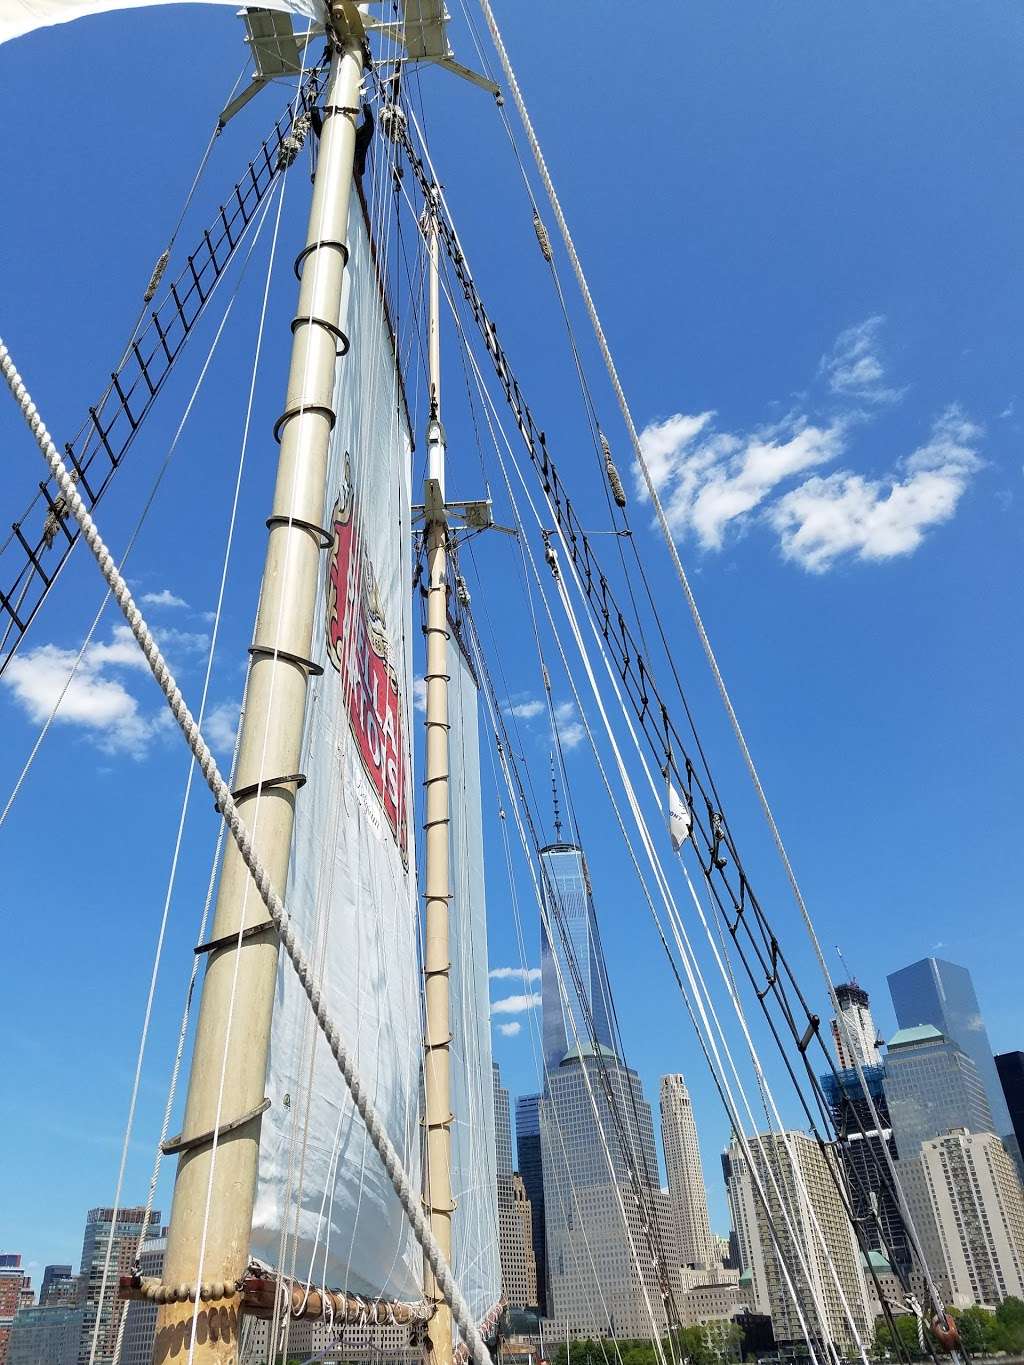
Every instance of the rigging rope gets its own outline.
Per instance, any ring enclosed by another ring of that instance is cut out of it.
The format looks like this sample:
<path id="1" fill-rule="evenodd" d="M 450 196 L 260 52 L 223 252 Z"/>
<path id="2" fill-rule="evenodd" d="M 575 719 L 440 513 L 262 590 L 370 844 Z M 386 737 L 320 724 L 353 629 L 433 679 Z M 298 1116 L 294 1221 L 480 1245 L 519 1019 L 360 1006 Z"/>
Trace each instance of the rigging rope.
<path id="1" fill-rule="evenodd" d="M 130 627 L 205 778 L 279 936 L 280 941 L 300 983 L 418 1241 L 477 1365 L 491 1365 L 491 1358 L 464 1297 L 422 1211 L 419 1196 L 366 1091 L 357 1066 L 326 1007 L 319 982 L 314 977 L 302 947 L 298 944 L 287 910 L 264 869 L 225 780 L 182 695 L 168 665 L 84 503 L 10 355 L 7 345 L 0 337 L 0 370 L 53 476 L 63 492 L 89 546 Z"/>

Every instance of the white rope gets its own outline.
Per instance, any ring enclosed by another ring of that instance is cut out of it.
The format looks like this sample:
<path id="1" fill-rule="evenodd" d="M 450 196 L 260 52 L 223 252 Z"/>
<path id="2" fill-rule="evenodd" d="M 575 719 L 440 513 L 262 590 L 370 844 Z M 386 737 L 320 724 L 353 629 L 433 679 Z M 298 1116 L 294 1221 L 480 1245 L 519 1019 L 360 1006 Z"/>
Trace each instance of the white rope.
<path id="1" fill-rule="evenodd" d="M 571 234 L 489 0 L 479 0 L 483 12 L 567 252 L 641 472 L 707 660 L 777 850 L 827 988 L 829 1000 L 838 1017 L 842 1014 L 829 968 L 797 878 L 755 764 L 671 532 L 658 489 L 653 479 L 612 354 Z M 924 1257 L 920 1241 L 891 1153 L 883 1142 L 883 1152 L 902 1217 L 920 1263 L 937 1312 L 945 1311 Z M 854 1064 L 873 1122 L 880 1131 L 881 1126 L 859 1058 L 853 1053 Z"/>
<path id="2" fill-rule="evenodd" d="M 323 1001 L 321 989 L 296 938 L 287 911 L 257 855 L 250 836 L 215 759 L 201 733 L 158 646 L 83 501 L 12 360 L 6 344 L 0 338 L 0 369 L 37 443 L 131 629 L 202 772 L 279 935 L 280 942 L 294 968 L 316 1018 L 432 1271 L 477 1365 L 491 1365 L 491 1356 L 474 1322 L 467 1303 L 421 1210 L 419 1198 L 396 1150 L 366 1092 L 359 1071 Z"/>

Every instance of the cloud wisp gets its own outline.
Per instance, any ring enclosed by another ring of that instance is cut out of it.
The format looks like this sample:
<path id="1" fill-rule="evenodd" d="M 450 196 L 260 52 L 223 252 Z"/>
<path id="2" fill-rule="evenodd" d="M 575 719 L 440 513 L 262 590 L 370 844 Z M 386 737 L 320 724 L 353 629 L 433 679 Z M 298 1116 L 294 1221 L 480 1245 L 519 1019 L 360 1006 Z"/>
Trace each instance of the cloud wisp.
<path id="1" fill-rule="evenodd" d="M 846 329 L 840 333 L 832 349 L 820 361 L 818 375 L 826 379 L 831 393 L 853 400 L 875 404 L 891 403 L 899 400 L 906 391 L 886 385 L 880 334 L 885 321 L 884 315 L 876 315 Z"/>
<path id="2" fill-rule="evenodd" d="M 173 593 L 168 587 L 156 592 L 151 591 L 143 593 L 140 600 L 145 605 L 175 609 L 184 609 L 188 607 L 188 603 L 182 598 Z"/>
<path id="3" fill-rule="evenodd" d="M 541 1005 L 541 994 L 534 992 L 511 995 L 491 1002 L 491 1015 L 502 1015 L 519 1014 Z"/>
<path id="4" fill-rule="evenodd" d="M 489 980 L 501 980 L 516 979 L 528 984 L 541 979 L 541 968 L 504 966 L 493 968 L 489 971 Z"/>
<path id="5" fill-rule="evenodd" d="M 501 1023 L 497 1025 L 499 1033 L 506 1037 L 512 1037 L 516 1036 L 521 1032 L 522 1026 L 519 1021 L 514 1020 L 509 1022 Z"/>

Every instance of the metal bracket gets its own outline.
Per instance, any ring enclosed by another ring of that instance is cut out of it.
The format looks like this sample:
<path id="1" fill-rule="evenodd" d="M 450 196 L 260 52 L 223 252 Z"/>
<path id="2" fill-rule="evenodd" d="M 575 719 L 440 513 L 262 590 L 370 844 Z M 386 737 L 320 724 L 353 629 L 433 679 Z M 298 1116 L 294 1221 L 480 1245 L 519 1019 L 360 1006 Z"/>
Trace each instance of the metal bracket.
<path id="1" fill-rule="evenodd" d="M 221 948 L 240 943 L 275 928 L 273 921 L 267 921 L 246 927 L 239 933 L 233 933 L 208 942 L 204 944 L 196 945 L 194 949 L 194 954 L 199 955 L 213 952 Z"/>
<path id="2" fill-rule="evenodd" d="M 223 1123 L 217 1128 L 195 1136 L 187 1138 L 180 1134 L 160 1144 L 163 1155 L 171 1155 L 195 1149 L 214 1141 L 215 1135 L 218 1141 L 225 1135 L 238 1129 L 264 1113 L 271 1105 L 270 1098 L 266 1098 L 252 1110 L 236 1118 Z"/>

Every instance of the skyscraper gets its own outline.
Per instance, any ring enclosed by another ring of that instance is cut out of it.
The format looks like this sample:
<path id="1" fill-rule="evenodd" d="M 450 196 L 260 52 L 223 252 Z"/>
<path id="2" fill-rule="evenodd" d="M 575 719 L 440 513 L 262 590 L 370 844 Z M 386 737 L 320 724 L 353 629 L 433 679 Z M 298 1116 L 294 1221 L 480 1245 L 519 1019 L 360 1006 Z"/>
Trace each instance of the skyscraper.
<path id="1" fill-rule="evenodd" d="M 492 1066 L 496 1145 L 496 1169 L 499 1245 L 502 1291 L 511 1307 L 534 1306 L 536 1301 L 536 1273 L 531 1238 L 527 1233 L 522 1210 L 517 1203 L 516 1183 L 523 1190 L 518 1202 L 526 1202 L 525 1189 L 520 1178 L 513 1173 L 509 1098 L 508 1091 L 501 1083 L 499 1066 L 495 1061 Z M 528 1263 L 533 1265 L 532 1286 Z"/>
<path id="2" fill-rule="evenodd" d="M 970 973 L 966 968 L 934 957 L 929 957 L 889 975 L 887 979 L 898 1024 L 902 1030 L 928 1023 L 938 1030 L 973 1061 L 986 1096 L 994 1123 L 993 1131 L 1016 1147 L 1009 1115 L 996 1069 L 992 1051 Z"/>
<path id="3" fill-rule="evenodd" d="M 650 1335 L 652 1315 L 658 1332 L 666 1325 L 659 1258 L 660 1237 L 657 1162 L 650 1106 L 646 1103 L 638 1076 L 615 1058 L 591 1052 L 568 1057 L 555 1071 L 549 1071 L 540 1113 L 548 1261 L 548 1316 L 575 1336 L 613 1335 L 630 1337 Z"/>
<path id="4" fill-rule="evenodd" d="M 915 1157 L 924 1141 L 941 1136 L 955 1128 L 965 1127 L 974 1132 L 993 1132 L 993 1124 L 987 1098 L 972 1059 L 934 1027 L 927 1024 L 901 1030 L 889 1041 L 885 1063 L 884 1086 L 897 1151 L 901 1160 Z"/>
<path id="5" fill-rule="evenodd" d="M 831 1026 L 836 1053 L 840 1068 L 854 1068 L 859 1063 L 862 1067 L 879 1065 L 881 1060 L 878 1048 L 880 1040 L 871 1012 L 868 994 L 855 982 L 837 984 L 835 990 L 840 1012 L 833 1018 Z"/>
<path id="6" fill-rule="evenodd" d="M 1017 1145 L 1017 1157 L 1024 1153 L 1024 1052 L 1016 1051 L 997 1055 L 994 1059 Z M 1018 1159 L 1018 1170 L 1021 1163 Z"/>
<path id="7" fill-rule="evenodd" d="M 771 1314 L 777 1343 L 799 1343 L 805 1338 L 783 1271 L 788 1271 L 810 1335 L 817 1343 L 825 1339 L 838 1345 L 841 1354 L 851 1353 L 856 1347 L 850 1317 L 862 1342 L 869 1342 L 871 1318 L 857 1242 L 826 1155 L 816 1140 L 801 1132 L 757 1136 L 747 1143 L 767 1200 L 770 1222 L 740 1144 L 734 1138 L 724 1161 L 728 1194 L 743 1272 L 751 1272 L 749 1291 L 755 1311 Z M 812 1212 L 821 1230 L 824 1249 L 813 1224 Z M 815 1301 L 822 1303 L 822 1317 L 816 1313 Z"/>
<path id="8" fill-rule="evenodd" d="M 849 1069 L 822 1076 L 822 1083 L 837 1136 L 836 1148 L 846 1172 L 853 1209 L 859 1221 L 869 1249 L 882 1253 L 891 1265 L 909 1270 L 912 1260 L 909 1240 L 893 1189 L 886 1154 L 894 1161 L 899 1154 L 893 1134 L 883 1081 L 884 1069 L 881 1065 L 861 1067 L 871 1103 L 865 1098 L 857 1070 Z M 880 1122 L 877 1127 L 871 1112 L 872 1104 Z"/>
<path id="9" fill-rule="evenodd" d="M 22 1291 L 26 1278 L 22 1269 L 20 1253 L 0 1253 L 0 1365 L 6 1365 L 9 1340 L 12 1325 L 19 1309 Z"/>
<path id="10" fill-rule="evenodd" d="M 44 1270 L 39 1299 L 40 1306 L 67 1304 L 74 1304 L 77 1300 L 77 1280 L 70 1265 L 47 1265 Z"/>
<path id="11" fill-rule="evenodd" d="M 542 1025 L 544 1060 L 548 1071 L 556 1070 L 565 1056 L 576 1047 L 576 1040 L 585 1047 L 594 1043 L 614 1054 L 613 1036 L 610 1019 L 610 995 L 583 851 L 574 844 L 556 843 L 541 849 L 544 903 L 552 937 L 543 921 L 541 931 Z"/>
<path id="12" fill-rule="evenodd" d="M 115 1210 L 111 1208 L 94 1208 L 88 1212 L 83 1242 L 79 1291 L 79 1303 L 83 1310 L 83 1322 L 79 1353 L 79 1365 L 89 1365 L 93 1339 L 99 1319 L 95 1365 L 111 1365 L 122 1305 L 117 1296 L 119 1275 L 129 1274 L 141 1238 L 158 1235 L 160 1228 L 160 1212 L 154 1211 L 147 1216 L 143 1206 Z M 101 1292 L 108 1245 L 113 1243 L 105 1293 L 101 1302 Z"/>
<path id="13" fill-rule="evenodd" d="M 148 1300 L 137 1300 L 127 1303 L 124 1335 L 120 1365 L 149 1365 L 152 1360 L 158 1305 Z M 143 1277 L 162 1278 L 166 1248 L 166 1237 L 162 1235 L 143 1242 L 139 1255 L 140 1273 Z"/>
<path id="14" fill-rule="evenodd" d="M 682 1075 L 674 1074 L 661 1077 L 660 1097 L 661 1129 L 672 1214 L 675 1225 L 678 1254 L 682 1265 L 708 1270 L 718 1263 L 716 1242 L 711 1233 L 700 1153 L 690 1097 Z"/>
<path id="15" fill-rule="evenodd" d="M 1024 1195 L 1014 1167 L 1000 1139 L 992 1133 L 974 1133 L 962 1129 L 924 1142 L 917 1156 L 900 1162 L 901 1180 L 919 1232 L 926 1261 L 941 1294 L 954 1306 L 965 1307 L 975 1303 L 994 1308 L 1009 1295 L 1024 1299 Z"/>
<path id="16" fill-rule="evenodd" d="M 538 1305 L 542 1314 L 547 1315 L 545 1217 L 544 1190 L 539 1110 L 541 1095 L 519 1096 L 516 1102 L 516 1128 L 517 1162 L 531 1210 L 532 1245 L 535 1259 Z"/>

